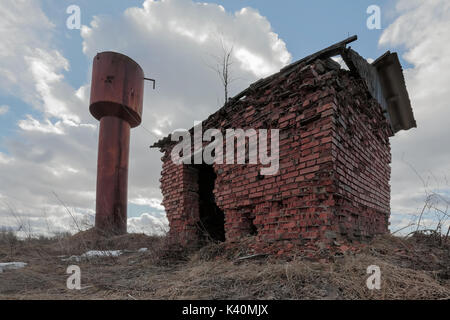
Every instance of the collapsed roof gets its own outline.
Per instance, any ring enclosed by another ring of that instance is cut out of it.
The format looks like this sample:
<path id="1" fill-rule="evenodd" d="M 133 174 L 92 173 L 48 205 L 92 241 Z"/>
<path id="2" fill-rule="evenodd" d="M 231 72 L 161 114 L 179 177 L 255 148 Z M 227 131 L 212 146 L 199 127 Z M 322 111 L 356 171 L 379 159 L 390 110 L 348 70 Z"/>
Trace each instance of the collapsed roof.
<path id="1" fill-rule="evenodd" d="M 241 92 L 229 100 L 222 108 L 225 108 L 231 104 L 233 104 L 257 89 L 262 89 L 270 84 L 275 78 L 288 75 L 295 71 L 300 67 L 309 64 L 318 59 L 327 60 L 333 57 L 340 55 L 350 71 L 364 80 L 372 97 L 378 101 L 391 125 L 392 131 L 395 133 L 402 130 L 408 130 L 417 126 L 413 113 L 403 74 L 403 71 L 397 53 L 392 53 L 388 51 L 372 63 L 363 58 L 355 51 L 347 47 L 348 44 L 357 40 L 357 36 L 355 35 L 324 49 L 319 51 L 293 63 L 283 68 L 277 73 L 257 81 Z M 170 141 L 170 135 L 152 145 L 151 147 L 161 147 Z"/>

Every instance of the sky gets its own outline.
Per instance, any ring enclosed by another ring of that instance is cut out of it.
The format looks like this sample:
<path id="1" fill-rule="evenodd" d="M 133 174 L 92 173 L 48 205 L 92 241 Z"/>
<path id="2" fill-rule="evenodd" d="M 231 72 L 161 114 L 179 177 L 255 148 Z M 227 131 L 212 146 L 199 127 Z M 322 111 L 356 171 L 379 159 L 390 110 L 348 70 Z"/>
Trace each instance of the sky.
<path id="1" fill-rule="evenodd" d="M 202 120 L 218 109 L 222 102 L 222 89 L 218 78 L 210 68 L 213 56 L 220 54 L 220 40 L 233 45 L 233 73 L 238 80 L 231 86 L 231 96 L 246 88 L 252 82 L 276 72 L 285 65 L 355 34 L 359 37 L 351 46 L 367 59 L 375 59 L 388 50 L 399 53 L 418 128 L 399 133 L 391 138 L 392 154 L 392 171 L 391 230 L 395 231 L 407 226 L 425 207 L 424 225 L 435 226 L 438 218 L 447 207 L 450 191 L 447 177 L 450 172 L 450 110 L 447 98 L 450 86 L 450 5 L 447 0 L 338 1 L 334 0 L 302 1 L 237 0 L 196 2 L 191 0 L 96 0 L 0 0 L 0 155 L 0 228 L 10 228 L 25 234 L 51 234 L 77 231 L 76 225 L 89 226 L 94 216 L 98 130 L 98 122 L 89 114 L 88 107 L 92 61 L 97 52 L 109 50 L 121 52 L 133 58 L 142 66 L 147 77 L 157 79 L 156 90 L 146 86 L 142 125 L 132 130 L 130 149 L 128 231 L 157 233 L 167 229 L 167 220 L 162 206 L 159 185 L 161 153 L 148 147 L 160 137 L 178 128 L 190 128 L 195 120 Z M 71 4 L 80 7 L 81 29 L 68 29 L 66 22 L 70 15 L 66 10 Z M 375 4 L 381 9 L 381 29 L 369 29 L 366 22 L 370 15 L 366 9 Z"/>

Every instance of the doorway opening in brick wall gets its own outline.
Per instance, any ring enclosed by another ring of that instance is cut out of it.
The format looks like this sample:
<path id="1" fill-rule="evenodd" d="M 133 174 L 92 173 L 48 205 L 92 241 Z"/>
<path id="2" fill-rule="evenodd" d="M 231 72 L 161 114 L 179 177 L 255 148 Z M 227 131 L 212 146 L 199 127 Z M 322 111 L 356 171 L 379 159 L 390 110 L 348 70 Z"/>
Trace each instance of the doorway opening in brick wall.
<path id="1" fill-rule="evenodd" d="M 194 166 L 198 173 L 198 183 L 199 205 L 199 226 L 203 240 L 225 241 L 225 230 L 224 223 L 225 225 L 224 213 L 216 204 L 213 191 L 216 178 L 217 177 L 212 165 L 202 164 Z"/>

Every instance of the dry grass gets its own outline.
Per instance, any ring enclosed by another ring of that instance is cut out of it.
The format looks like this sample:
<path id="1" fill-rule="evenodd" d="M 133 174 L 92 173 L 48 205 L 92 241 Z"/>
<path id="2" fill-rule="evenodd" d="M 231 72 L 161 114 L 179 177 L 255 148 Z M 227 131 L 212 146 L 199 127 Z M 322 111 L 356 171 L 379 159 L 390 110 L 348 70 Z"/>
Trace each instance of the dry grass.
<path id="1" fill-rule="evenodd" d="M 273 257 L 237 262 L 235 258 L 242 253 L 238 250 L 229 250 L 222 244 L 211 244 L 196 252 L 187 252 L 168 244 L 166 238 L 132 234 L 123 236 L 107 237 L 92 230 L 71 237 L 20 241 L 10 236 L 0 237 L 0 262 L 21 261 L 29 263 L 25 269 L 6 271 L 0 275 L 0 299 L 441 299 L 450 298 L 450 261 L 449 244 L 436 243 L 431 237 L 419 235 L 406 239 L 389 236 L 379 237 L 356 254 L 349 252 L 340 257 L 335 257 L 333 262 L 315 262 L 294 256 L 283 259 Z M 80 254 L 90 249 L 127 249 L 131 251 L 115 258 L 111 257 L 79 262 L 82 274 L 82 290 L 67 290 L 66 285 L 66 268 L 71 263 L 62 261 L 60 255 Z M 381 290 L 368 290 L 366 286 L 366 268 L 370 265 L 379 265 L 382 273 Z M 150 248 L 144 254 L 135 251 L 142 247 Z M 245 252 L 245 241 L 241 251 Z"/>

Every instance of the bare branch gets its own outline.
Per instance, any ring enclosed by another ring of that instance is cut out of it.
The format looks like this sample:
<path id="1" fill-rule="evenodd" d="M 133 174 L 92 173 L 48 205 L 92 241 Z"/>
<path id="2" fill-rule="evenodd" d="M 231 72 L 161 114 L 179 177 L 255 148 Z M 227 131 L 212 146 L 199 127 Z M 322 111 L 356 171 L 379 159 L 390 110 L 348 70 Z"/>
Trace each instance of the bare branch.
<path id="1" fill-rule="evenodd" d="M 229 87 L 232 82 L 237 79 L 231 77 L 231 71 L 233 63 L 233 52 L 234 46 L 229 47 L 225 44 L 222 36 L 220 36 L 220 40 L 221 52 L 220 56 L 210 55 L 215 61 L 214 65 L 206 65 L 215 72 L 218 76 L 224 89 L 224 103 L 228 102 L 229 91 Z"/>

